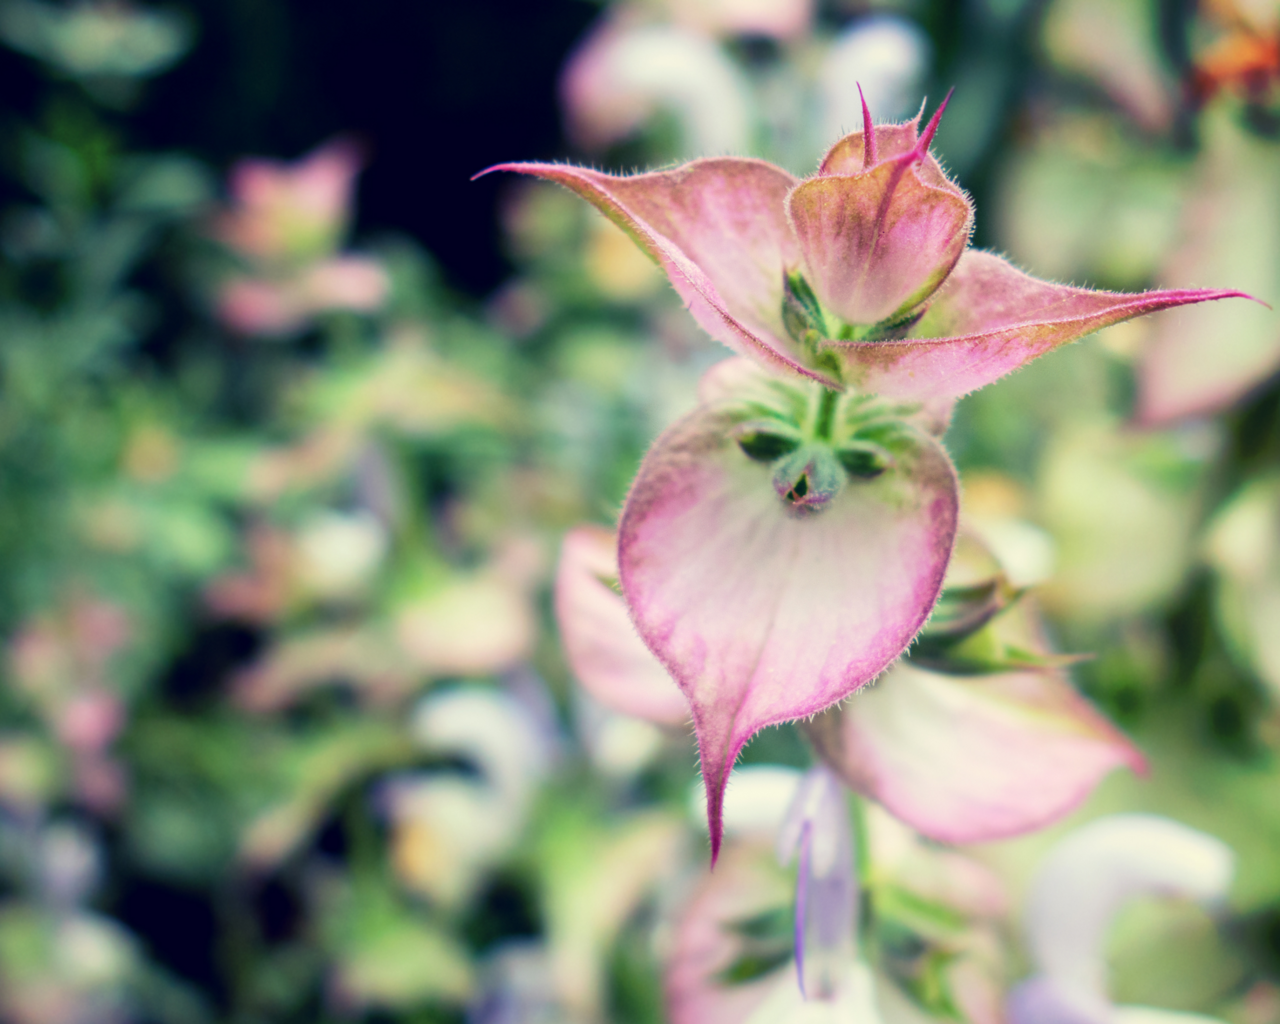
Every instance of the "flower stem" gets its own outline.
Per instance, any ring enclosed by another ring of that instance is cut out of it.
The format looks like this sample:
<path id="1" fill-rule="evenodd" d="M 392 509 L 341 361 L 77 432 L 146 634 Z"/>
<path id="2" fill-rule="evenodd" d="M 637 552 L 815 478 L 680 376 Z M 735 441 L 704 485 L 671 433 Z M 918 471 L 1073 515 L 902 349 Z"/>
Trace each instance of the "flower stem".
<path id="1" fill-rule="evenodd" d="M 819 440 L 826 440 L 830 439 L 840 392 L 829 388 L 824 388 L 821 395 L 817 412 L 815 426 L 815 437 Z"/>

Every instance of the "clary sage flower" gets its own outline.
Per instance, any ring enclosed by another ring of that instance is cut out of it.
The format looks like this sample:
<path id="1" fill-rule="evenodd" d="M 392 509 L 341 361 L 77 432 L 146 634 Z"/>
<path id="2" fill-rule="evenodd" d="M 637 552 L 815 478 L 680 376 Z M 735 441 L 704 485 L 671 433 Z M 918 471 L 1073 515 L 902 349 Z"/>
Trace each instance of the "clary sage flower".
<path id="1" fill-rule="evenodd" d="M 898 657 L 920 630 L 939 596 L 957 528 L 958 483 L 939 440 L 955 400 L 1062 344 L 1113 323 L 1168 307 L 1240 294 L 1228 291 L 1099 292 L 1035 280 L 996 255 L 967 248 L 974 215 L 970 201 L 928 151 L 943 109 L 919 132 L 919 120 L 874 127 L 864 104 L 864 127 L 833 145 L 814 176 L 801 181 L 760 159 L 703 158 L 670 170 L 622 177 L 562 164 L 516 163 L 493 167 L 562 183 L 594 204 L 660 263 L 700 326 L 747 359 L 720 364 L 703 382 L 699 407 L 658 438 L 639 470 L 622 515 L 617 546 L 621 588 L 638 632 L 690 701 L 707 791 L 713 858 L 719 849 L 721 805 L 730 767 L 747 739 L 766 725 L 813 715 L 868 683 Z"/>

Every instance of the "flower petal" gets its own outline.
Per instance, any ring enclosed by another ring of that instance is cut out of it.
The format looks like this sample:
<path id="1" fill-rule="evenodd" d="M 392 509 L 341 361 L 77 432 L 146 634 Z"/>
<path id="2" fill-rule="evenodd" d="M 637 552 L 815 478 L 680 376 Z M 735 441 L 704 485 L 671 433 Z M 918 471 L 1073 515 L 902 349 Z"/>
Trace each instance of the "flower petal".
<path id="1" fill-rule="evenodd" d="M 619 549 L 622 587 L 640 633 L 691 701 L 707 791 L 713 854 L 719 849 L 723 793 L 731 765 L 746 740 L 764 726 L 813 714 L 864 685 L 899 655 L 920 628 L 937 597 L 955 536 L 957 511 L 956 480 L 946 453 L 929 437 L 905 425 L 893 444 L 894 467 L 871 479 L 853 479 L 820 511 L 798 516 L 774 491 L 771 467 L 749 458 L 730 435 L 742 414 L 723 406 L 699 409 L 662 434 L 644 460 L 622 515 Z"/>
<path id="2" fill-rule="evenodd" d="M 1139 752 L 1062 678 L 1051 673 L 1017 672 L 975 677 L 948 676 L 902 664 L 836 711 L 812 722 L 808 731 L 823 757 L 851 786 L 883 804 L 894 815 L 928 837 L 953 844 L 992 841 L 1039 828 L 1074 810 L 1106 773 L 1125 764 L 1139 772 L 1146 766 Z"/>
<path id="3" fill-rule="evenodd" d="M 1033 977 L 1016 985 L 1009 993 L 1006 1003 L 1006 1016 L 1011 1024 L 1116 1024 L 1112 1008 L 1103 998 L 1081 998 L 1068 992 L 1064 993 L 1047 978 Z"/>
<path id="4" fill-rule="evenodd" d="M 953 399 L 987 385 L 1042 354 L 1111 324 L 1163 309 L 1220 298 L 1249 296 L 1241 292 L 1222 290 L 1182 290 L 1129 293 L 1100 292 L 1041 281 L 1019 271 L 999 256 L 978 250 L 966 251 L 907 340 L 830 343 L 846 364 L 846 379 L 860 389 L 885 396 L 923 401 Z"/>
<path id="5" fill-rule="evenodd" d="M 612 532 L 600 527 L 582 525 L 565 536 L 555 588 L 555 609 L 565 653 L 572 671 L 585 690 L 609 709 L 664 725 L 679 726 L 688 722 L 691 714 L 687 700 L 635 632 L 622 597 L 604 581 L 617 576 L 616 541 Z"/>
<path id="6" fill-rule="evenodd" d="M 799 264 L 799 249 L 785 215 L 785 197 L 797 182 L 788 173 L 764 161 L 745 158 L 706 158 L 667 171 L 621 177 L 567 165 L 524 163 L 501 164 L 480 173 L 504 170 L 546 178 L 573 190 L 626 230 L 664 269 L 699 324 L 720 342 L 767 365 L 831 383 L 822 373 L 806 367 L 784 328 L 781 317 L 784 271 Z"/>
<path id="7" fill-rule="evenodd" d="M 806 999 L 831 999 L 837 994 L 856 946 L 856 927 L 859 892 L 854 863 L 852 829 L 844 790 L 829 768 L 820 765 L 807 772 L 797 791 L 777 838 L 778 860 L 785 865 L 797 859 L 796 908 L 794 927 L 795 958 L 800 994 Z"/>
<path id="8" fill-rule="evenodd" d="M 909 154 L 881 162 L 871 170 L 853 175 L 821 175 L 799 184 L 787 198 L 787 206 L 808 270 L 810 283 L 825 307 L 849 323 L 868 325 L 907 314 L 940 286 L 957 262 L 967 244 L 972 224 L 972 207 L 961 190 L 948 183 L 943 188 L 929 182 Z"/>

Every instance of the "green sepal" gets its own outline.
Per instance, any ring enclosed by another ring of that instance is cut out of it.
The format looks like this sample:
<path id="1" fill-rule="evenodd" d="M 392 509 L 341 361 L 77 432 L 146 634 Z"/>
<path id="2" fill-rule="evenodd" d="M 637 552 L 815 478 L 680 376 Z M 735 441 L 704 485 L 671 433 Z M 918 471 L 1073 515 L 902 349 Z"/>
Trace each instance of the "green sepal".
<path id="1" fill-rule="evenodd" d="M 988 626 L 966 636 L 922 635 L 910 652 L 911 663 L 927 670 L 953 675 L 985 675 L 1018 671 L 1049 671 L 1065 668 L 1089 659 L 1091 655 L 1079 655 L 1035 652 L 1002 641 L 993 629 Z"/>
<path id="2" fill-rule="evenodd" d="M 797 271 L 784 272 L 784 288 L 782 304 L 782 317 L 784 326 L 791 338 L 811 351 L 816 351 L 820 341 L 829 337 L 825 314 L 818 299 L 806 279 Z"/>
<path id="3" fill-rule="evenodd" d="M 1001 574 L 976 584 L 959 587 L 946 587 L 924 629 L 924 636 L 944 636 L 959 640 L 969 636 L 982 628 L 1002 611 L 1017 601 L 1023 591 L 1012 586 Z"/>
<path id="4" fill-rule="evenodd" d="M 755 462 L 773 463 L 797 450 L 803 442 L 803 436 L 795 427 L 778 420 L 754 420 L 735 428 L 734 438 L 744 453 Z"/>
<path id="5" fill-rule="evenodd" d="M 796 508 L 816 509 L 825 506 L 840 493 L 848 479 L 846 470 L 831 448 L 822 443 L 809 443 L 801 446 L 777 463 L 773 478 L 773 485 L 777 493 Z"/>

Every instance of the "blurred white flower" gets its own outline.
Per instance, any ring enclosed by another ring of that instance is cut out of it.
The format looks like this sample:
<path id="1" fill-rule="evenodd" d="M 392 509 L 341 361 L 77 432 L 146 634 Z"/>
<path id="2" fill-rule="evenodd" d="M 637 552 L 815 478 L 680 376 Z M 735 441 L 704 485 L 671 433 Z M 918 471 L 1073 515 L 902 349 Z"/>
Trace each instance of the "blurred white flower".
<path id="1" fill-rule="evenodd" d="M 1051 850 L 1032 881 L 1024 917 L 1027 945 L 1036 974 L 1012 990 L 1008 1003 L 1009 1024 L 1147 1024 L 1202 1021 L 1206 1019 L 1147 1008 L 1113 1008 L 1107 995 L 1105 945 L 1108 928 L 1120 908 L 1133 899 L 1150 896 L 1174 896 L 1213 906 L 1225 898 L 1234 870 L 1234 853 L 1216 838 L 1161 817 L 1127 813 L 1099 819 L 1071 833 Z"/>
<path id="2" fill-rule="evenodd" d="M 429 695 L 417 706 L 409 729 L 425 749 L 439 756 L 459 758 L 477 769 L 474 775 L 446 771 L 399 776 L 386 785 L 387 808 L 393 821 L 392 858 L 395 870 L 403 883 L 447 905 L 458 905 L 469 897 L 488 869 L 509 850 L 524 829 L 532 800 L 550 765 L 554 742 L 535 715 L 506 693 L 485 688 L 469 687 Z"/>
<path id="3" fill-rule="evenodd" d="M 314 516 L 303 526 L 297 541 L 300 575 L 304 584 L 322 598 L 339 598 L 357 591 L 369 580 L 384 558 L 388 545 L 386 532 L 376 517 L 366 511 L 347 514 L 325 511 Z"/>
<path id="4" fill-rule="evenodd" d="M 895 16 L 883 15 L 853 21 L 836 39 L 826 54 L 818 74 L 818 89 L 821 114 L 819 128 L 821 138 L 829 140 L 861 127 L 862 111 L 858 90 L 859 85 L 869 107 L 881 121 L 901 120 L 911 115 L 919 98 L 921 84 L 931 58 L 931 47 L 923 31 L 911 22 Z"/>
<path id="5" fill-rule="evenodd" d="M 577 730 L 594 767 L 608 777 L 618 779 L 632 778 L 654 761 L 663 748 L 666 738 L 663 730 L 650 722 L 611 710 L 584 691 L 577 694 L 574 707 Z"/>
<path id="6" fill-rule="evenodd" d="M 684 153 L 692 155 L 745 152 L 750 138 L 749 84 L 712 37 L 674 25 L 636 25 L 619 20 L 602 22 L 571 55 L 562 76 L 560 90 L 567 117 L 569 135 L 584 149 L 598 149 L 629 136 L 660 111 L 674 115 L 681 128 Z"/>
<path id="7" fill-rule="evenodd" d="M 70 822 L 57 822 L 49 825 L 40 836 L 37 867 L 46 899 L 59 908 L 68 909 L 83 901 L 97 886 L 102 873 L 102 860 L 100 848 L 86 828 Z"/>

